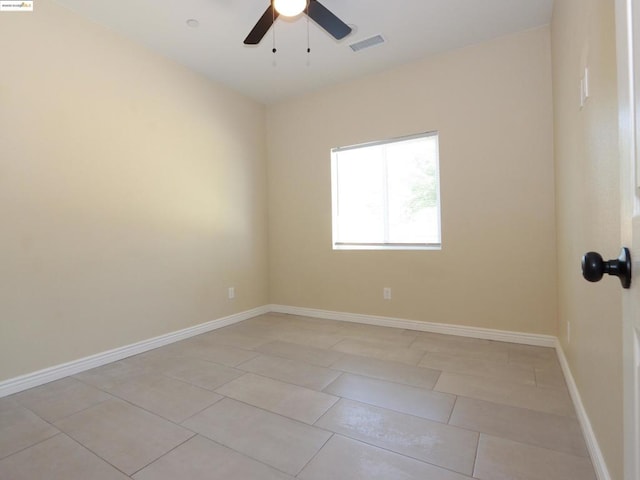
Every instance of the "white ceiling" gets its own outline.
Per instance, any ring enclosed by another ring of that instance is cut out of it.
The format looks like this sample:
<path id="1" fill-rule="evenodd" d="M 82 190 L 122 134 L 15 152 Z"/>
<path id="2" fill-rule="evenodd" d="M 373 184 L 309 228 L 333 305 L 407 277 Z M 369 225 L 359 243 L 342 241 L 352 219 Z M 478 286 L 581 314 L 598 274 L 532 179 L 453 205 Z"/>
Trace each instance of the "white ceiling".
<path id="1" fill-rule="evenodd" d="M 309 31 L 311 54 L 307 54 L 307 22 L 304 16 L 293 19 L 278 18 L 275 25 L 275 44 L 278 52 L 273 55 L 273 27 L 258 46 L 245 46 L 242 41 L 269 5 L 269 0 L 55 0 L 60 4 L 69 8 L 215 80 L 266 104 L 270 104 L 333 84 L 386 69 L 430 55 L 550 23 L 553 0 L 318 0 L 355 30 L 344 39 L 338 42 L 314 23 L 309 21 Z M 349 44 L 381 33 L 387 40 L 385 44 L 355 53 L 349 48 Z M 198 19 L 198 28 L 186 26 L 187 19 Z"/>

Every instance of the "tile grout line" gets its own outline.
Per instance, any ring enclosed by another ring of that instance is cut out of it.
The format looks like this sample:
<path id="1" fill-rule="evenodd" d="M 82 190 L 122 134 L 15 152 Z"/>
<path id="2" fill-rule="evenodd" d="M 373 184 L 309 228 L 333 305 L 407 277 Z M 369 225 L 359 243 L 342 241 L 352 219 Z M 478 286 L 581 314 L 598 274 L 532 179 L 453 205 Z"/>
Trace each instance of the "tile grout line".
<path id="1" fill-rule="evenodd" d="M 70 438 L 66 433 L 56 428 L 57 431 L 52 435 L 46 438 L 39 440 L 34 443 L 19 449 L 5 456 L 0 458 L 0 462 L 10 458 L 13 456 L 18 454 L 52 439 L 60 435 L 64 435 Z"/>
<path id="2" fill-rule="evenodd" d="M 303 426 L 310 427 L 323 431 L 331 433 L 336 433 L 332 431 L 315 425 L 331 408 L 333 408 L 340 398 L 323 413 L 314 423 L 310 424 L 266 409 L 265 408 L 250 404 L 244 401 L 236 399 L 231 397 L 223 396 L 224 398 L 219 401 L 228 400 L 235 402 L 241 403 L 246 406 L 260 410 L 264 412 L 281 418 L 290 421 L 294 422 Z M 192 432 L 193 430 L 183 425 L 178 425 Z M 183 422 L 185 422 L 193 417 L 191 417 Z M 216 402 L 212 406 L 220 402 Z M 194 432 L 198 434 L 200 432 Z M 204 435 L 207 439 L 206 435 Z"/>
<path id="3" fill-rule="evenodd" d="M 496 439 L 503 440 L 508 442 L 517 444 L 525 447 L 544 451 L 563 456 L 569 457 L 575 459 L 588 460 L 591 464 L 592 462 L 590 455 L 584 456 L 574 454 L 564 451 L 555 449 L 547 448 L 543 446 L 529 443 L 517 440 L 513 440 L 499 435 L 483 432 L 477 432 L 480 436 L 487 437 L 491 437 Z"/>
<path id="4" fill-rule="evenodd" d="M 477 478 L 476 475 L 476 469 L 478 464 L 479 456 L 479 451 L 480 441 L 483 435 L 480 431 L 478 434 L 478 440 L 476 446 L 476 453 L 474 458 L 474 462 L 471 475 L 473 478 Z"/>
<path id="5" fill-rule="evenodd" d="M 331 432 L 331 434 L 329 437 L 323 444 L 315 453 L 305 464 L 294 476 L 296 478 L 305 470 L 320 453 L 324 447 L 328 444 L 330 440 L 334 438 L 335 435 L 338 435 L 334 432 Z"/>
<path id="6" fill-rule="evenodd" d="M 132 407 L 142 410 L 145 412 L 163 420 L 177 426 L 181 426 L 180 422 L 167 418 L 161 414 L 148 409 L 147 407 L 138 404 L 128 399 L 119 396 L 115 394 L 111 394 L 112 398 L 108 399 L 104 401 L 82 410 L 76 413 L 80 413 L 102 404 L 111 401 L 119 401 L 127 404 Z M 203 410 L 216 403 L 222 399 L 218 399 L 207 407 L 201 410 Z M 212 392 L 207 390 L 208 392 L 221 395 L 216 392 Z M 76 414 L 74 414 L 64 418 L 69 418 Z"/>
<path id="7" fill-rule="evenodd" d="M 72 441 L 81 447 L 102 460 L 109 465 L 131 479 L 131 475 L 128 474 L 120 468 L 113 464 L 109 461 L 87 446 L 82 443 L 72 436 L 65 432 L 61 432 Z"/>
<path id="8" fill-rule="evenodd" d="M 196 433 L 175 446 L 166 452 L 162 454 L 148 463 L 131 474 L 129 476 L 132 478 L 141 471 L 148 467 L 157 461 L 161 459 L 175 450 L 190 441 L 194 438 L 199 434 Z"/>
<path id="9" fill-rule="evenodd" d="M 60 432 L 64 433 L 57 425 L 56 427 L 56 422 L 59 422 L 90 409 L 98 406 L 104 403 L 118 398 L 107 392 L 94 386 L 87 385 L 98 390 L 110 397 L 92 404 L 72 413 L 61 417 L 55 420 L 51 421 L 46 419 L 39 414 L 31 408 L 23 404 L 16 400 L 14 400 L 15 404 L 19 407 L 25 409 L 44 422 L 45 422 Z M 70 377 L 63 377 L 66 378 L 72 378 Z"/>
<path id="10" fill-rule="evenodd" d="M 192 430 L 184 426 L 183 424 L 197 415 L 201 414 L 203 412 L 208 409 L 229 397 L 213 392 L 222 397 L 217 400 L 209 405 L 208 405 L 200 410 L 189 416 L 180 422 L 179 423 L 171 422 L 177 425 L 190 431 L 192 431 Z"/>
<path id="11" fill-rule="evenodd" d="M 324 446 L 335 434 L 335 432 L 310 424 L 264 409 L 230 397 L 224 397 L 220 401 L 225 399 L 236 402 L 241 403 L 246 406 L 260 410 L 266 413 L 298 424 L 305 427 L 311 428 L 331 434 L 329 436 L 329 437 L 312 457 L 312 460 Z M 181 425 L 180 426 L 195 434 L 183 443 L 197 436 L 203 438 L 219 445 L 233 451 L 238 454 L 269 467 L 270 468 L 290 476 L 291 474 L 250 455 L 240 451 L 235 448 L 216 439 L 210 437 L 203 433 L 195 431 L 185 426 Z M 294 478 L 302 471 L 311 460 L 304 465 L 297 474 L 293 475 Z M 183 422 L 185 422 L 194 417 L 191 417 Z M 215 402 L 212 406 L 220 402 Z M 156 462 L 159 458 L 153 461 Z"/>
<path id="12" fill-rule="evenodd" d="M 448 425 L 448 423 L 438 420 L 431 418 L 425 417 L 415 414 L 402 411 L 372 403 L 368 403 L 367 401 L 354 399 L 349 397 L 345 397 L 339 396 L 339 400 L 345 400 L 358 403 L 369 406 L 389 411 L 397 414 L 410 416 L 416 418 L 443 425 Z M 338 396 L 339 395 L 331 394 L 334 396 Z M 447 395 L 452 395 L 450 394 L 444 394 Z M 459 428 L 458 426 L 454 428 Z"/>
<path id="13" fill-rule="evenodd" d="M 450 422 L 453 415 L 454 410 L 458 400 L 458 395 L 455 395 L 454 401 L 450 412 L 446 422 L 446 425 L 450 425 Z"/>
<path id="14" fill-rule="evenodd" d="M 360 438 L 355 437 L 343 432 L 333 432 L 334 435 L 337 435 L 368 446 L 373 448 L 382 450 L 388 453 L 409 459 L 417 462 L 435 467 L 450 472 L 460 475 L 465 476 L 469 476 L 466 474 L 441 465 L 434 463 L 403 453 L 393 450 L 389 448 L 374 444 Z"/>

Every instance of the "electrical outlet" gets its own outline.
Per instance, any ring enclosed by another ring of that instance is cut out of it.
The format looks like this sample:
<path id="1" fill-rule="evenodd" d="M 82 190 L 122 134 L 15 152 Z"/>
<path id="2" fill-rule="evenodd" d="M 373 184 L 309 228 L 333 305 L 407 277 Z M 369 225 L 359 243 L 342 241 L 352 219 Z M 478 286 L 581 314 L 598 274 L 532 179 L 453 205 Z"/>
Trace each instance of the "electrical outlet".
<path id="1" fill-rule="evenodd" d="M 387 287 L 384 287 L 383 290 L 383 298 L 386 300 L 390 300 L 391 298 L 391 288 Z"/>
<path id="2" fill-rule="evenodd" d="M 235 288 L 233 287 L 229 287 L 228 290 L 228 298 L 230 299 L 234 299 L 235 297 Z"/>

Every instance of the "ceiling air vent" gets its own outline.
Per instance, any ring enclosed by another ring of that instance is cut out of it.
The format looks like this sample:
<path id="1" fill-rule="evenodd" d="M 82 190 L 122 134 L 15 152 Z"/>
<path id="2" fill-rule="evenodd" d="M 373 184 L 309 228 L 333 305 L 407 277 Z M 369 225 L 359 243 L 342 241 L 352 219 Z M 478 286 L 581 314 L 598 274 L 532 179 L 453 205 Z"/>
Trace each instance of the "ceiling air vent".
<path id="1" fill-rule="evenodd" d="M 377 35 L 370 37 L 355 43 L 348 45 L 354 52 L 358 52 L 365 49 L 378 45 L 385 43 L 385 38 L 381 35 Z"/>

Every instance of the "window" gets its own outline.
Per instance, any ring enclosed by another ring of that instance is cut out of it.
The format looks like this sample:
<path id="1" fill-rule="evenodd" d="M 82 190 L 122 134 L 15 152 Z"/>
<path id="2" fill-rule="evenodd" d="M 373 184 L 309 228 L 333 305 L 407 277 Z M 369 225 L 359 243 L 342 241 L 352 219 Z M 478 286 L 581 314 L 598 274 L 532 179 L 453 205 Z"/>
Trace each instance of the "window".
<path id="1" fill-rule="evenodd" d="M 441 249 L 438 144 L 438 132 L 431 132 L 397 139 L 332 149 L 333 249 Z"/>

